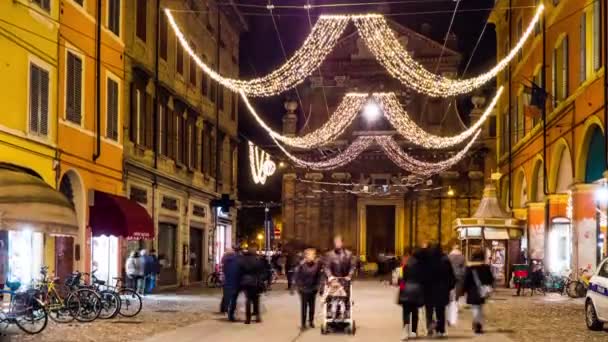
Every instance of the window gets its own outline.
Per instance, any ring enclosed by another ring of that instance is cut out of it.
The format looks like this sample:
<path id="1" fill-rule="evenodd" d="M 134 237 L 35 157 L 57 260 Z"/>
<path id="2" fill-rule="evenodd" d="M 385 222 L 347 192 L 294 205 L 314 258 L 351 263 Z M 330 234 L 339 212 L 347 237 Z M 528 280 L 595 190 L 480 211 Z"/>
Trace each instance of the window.
<path id="1" fill-rule="evenodd" d="M 183 49 L 182 45 L 178 43 L 176 43 L 176 70 L 178 74 L 184 75 L 184 56 Z"/>
<path id="2" fill-rule="evenodd" d="M 201 79 L 201 94 L 204 96 L 208 96 L 209 92 L 209 83 L 210 79 L 205 72 L 202 72 Z"/>
<path id="3" fill-rule="evenodd" d="M 120 28 L 121 4 L 121 0 L 108 0 L 108 29 L 112 32 L 117 36 L 120 36 Z"/>
<path id="4" fill-rule="evenodd" d="M 224 110 L 224 94 L 225 90 L 224 87 L 218 84 L 217 83 L 218 99 L 218 104 L 219 110 Z"/>
<path id="5" fill-rule="evenodd" d="M 523 90 L 519 93 L 517 97 L 517 106 L 516 110 L 517 114 L 517 137 L 518 135 L 517 141 L 521 140 L 526 134 L 526 129 L 524 111 L 524 99 Z"/>
<path id="6" fill-rule="evenodd" d="M 199 162 L 197 165 L 198 170 L 202 173 L 204 172 L 204 168 L 205 152 L 204 150 L 205 146 L 204 142 L 205 138 L 205 127 L 204 127 L 199 130 L 200 138 L 197 143 L 199 156 Z"/>
<path id="7" fill-rule="evenodd" d="M 522 17 L 519 17 L 517 21 L 517 38 L 519 41 L 523 35 L 523 21 Z M 523 58 L 523 48 L 519 50 L 518 55 L 518 61 L 521 61 Z"/>
<path id="8" fill-rule="evenodd" d="M 167 107 L 164 107 L 167 109 L 166 114 L 166 128 L 165 132 L 166 132 L 165 136 L 166 156 L 171 159 L 175 160 L 176 156 L 176 148 L 175 146 L 177 137 L 176 133 L 177 125 L 177 120 L 175 111 L 172 110 Z"/>
<path id="9" fill-rule="evenodd" d="M 555 107 L 558 103 L 566 99 L 568 95 L 568 39 L 566 35 L 555 49 L 553 54 L 552 81 L 552 86 L 554 102 Z"/>
<path id="10" fill-rule="evenodd" d="M 600 268 L 598 274 L 601 277 L 608 278 L 608 261 L 605 261 Z"/>
<path id="11" fill-rule="evenodd" d="M 212 136 L 211 138 L 212 127 L 208 125 L 205 125 L 204 129 L 203 152 L 202 151 L 203 157 L 202 161 L 203 163 L 203 172 L 209 176 L 211 170 L 212 148 Z"/>
<path id="12" fill-rule="evenodd" d="M 167 20 L 165 15 L 161 15 L 160 18 L 160 26 L 159 31 L 160 29 L 159 36 L 160 34 L 159 41 L 159 55 L 163 60 L 167 61 L 168 51 L 168 31 Z"/>
<path id="13" fill-rule="evenodd" d="M 193 169 L 198 169 L 198 159 L 197 161 L 198 153 L 198 140 L 196 122 L 195 120 L 191 120 L 189 130 L 189 142 L 188 146 L 189 150 L 189 168 L 195 170 Z"/>
<path id="14" fill-rule="evenodd" d="M 519 134 L 518 133 L 519 128 L 518 125 L 519 121 L 518 119 L 519 115 L 518 114 L 518 110 L 519 106 L 518 105 L 519 100 L 518 102 L 517 96 L 515 99 L 516 103 L 512 106 L 510 114 L 511 118 L 511 133 L 512 145 L 514 145 L 517 143 Z"/>
<path id="15" fill-rule="evenodd" d="M 179 113 L 177 119 L 177 162 L 180 164 L 185 165 L 185 155 L 184 150 L 187 145 L 187 139 L 186 141 L 187 134 L 185 124 L 185 119 L 181 113 Z"/>
<path id="16" fill-rule="evenodd" d="M 148 0 L 137 0 L 136 19 L 136 36 L 140 39 L 145 42 L 147 34 L 147 4 Z"/>
<path id="17" fill-rule="evenodd" d="M 539 35 L 541 32 L 541 22 L 540 20 L 535 24 L 534 33 L 535 31 L 535 35 Z M 539 8 L 538 7 L 540 3 L 540 0 L 535 0 L 534 2 L 535 8 Z"/>
<path id="18" fill-rule="evenodd" d="M 49 95 L 49 72 L 34 64 L 30 64 L 29 105 L 29 132 L 45 136 L 48 134 L 48 117 Z"/>
<path id="19" fill-rule="evenodd" d="M 197 67 L 193 56 L 190 56 L 189 61 L 189 77 L 190 83 L 194 86 L 196 86 L 196 79 Z M 196 51 L 196 48 L 192 42 L 190 44 L 192 47 L 193 51 Z"/>
<path id="20" fill-rule="evenodd" d="M 233 100 L 232 105 L 233 103 L 233 109 L 231 112 L 231 119 L 232 121 L 236 121 L 236 119 L 238 112 L 238 103 L 239 99 L 237 94 L 235 93 L 233 93 Z"/>
<path id="21" fill-rule="evenodd" d="M 47 11 L 50 11 L 50 0 L 32 0 L 32 2 L 36 4 L 41 8 Z"/>
<path id="22" fill-rule="evenodd" d="M 225 136 L 224 133 L 219 132 L 217 143 L 218 145 L 217 154 L 217 161 L 216 172 L 218 172 L 217 177 L 217 181 L 222 182 L 224 181 L 224 159 L 225 161 L 224 154 L 224 140 Z"/>
<path id="23" fill-rule="evenodd" d="M 587 74 L 587 67 L 586 69 L 587 61 L 586 63 L 587 56 L 586 27 L 586 17 L 587 17 L 585 12 L 583 12 L 581 18 L 579 29 L 580 35 L 580 51 L 579 80 L 581 84 L 586 80 Z"/>
<path id="24" fill-rule="evenodd" d="M 501 131 L 502 129 L 501 149 L 503 154 L 507 152 L 508 152 L 508 141 L 509 125 L 510 123 L 508 113 L 506 110 L 502 115 L 502 124 Z"/>
<path id="25" fill-rule="evenodd" d="M 494 138 L 496 137 L 496 128 L 497 120 L 496 115 L 492 115 L 491 117 L 490 115 L 489 130 L 489 137 Z"/>
<path id="26" fill-rule="evenodd" d="M 131 85 L 131 104 L 130 127 L 130 140 L 135 144 L 139 144 L 142 137 L 140 133 L 141 131 L 140 127 L 143 114 L 144 103 L 143 96 L 143 92 L 134 85 Z"/>
<path id="27" fill-rule="evenodd" d="M 166 148 L 167 148 L 166 138 L 167 134 L 167 117 L 166 113 L 165 104 L 159 101 L 158 104 L 158 150 L 160 154 L 166 156 L 167 154 Z"/>
<path id="28" fill-rule="evenodd" d="M 84 0 L 73 0 L 73 1 L 81 6 L 83 6 Z"/>
<path id="29" fill-rule="evenodd" d="M 107 122 L 106 127 L 106 137 L 111 140 L 118 141 L 119 127 L 118 129 L 119 119 L 119 107 L 118 96 L 119 92 L 118 88 L 118 84 L 115 80 L 108 78 L 107 81 L 107 95 L 106 118 Z"/>
<path id="30" fill-rule="evenodd" d="M 592 32 L 593 50 L 593 67 L 596 72 L 601 66 L 601 25 L 600 12 L 601 8 L 599 0 L 596 0 L 593 4 Z"/>
<path id="31" fill-rule="evenodd" d="M 504 82 L 508 82 L 511 68 L 511 64 L 509 63 L 504 70 Z M 504 46 L 503 55 L 506 56 L 508 55 L 510 49 L 509 48 L 510 44 L 509 43 L 509 39 L 507 39 Z"/>
<path id="32" fill-rule="evenodd" d="M 210 79 L 209 90 L 209 94 L 208 96 L 211 101 L 215 102 L 216 100 L 217 83 L 215 81 L 211 80 Z"/>
<path id="33" fill-rule="evenodd" d="M 78 125 L 81 125 L 82 119 L 82 80 L 83 72 L 82 59 L 72 52 L 68 52 L 67 55 L 66 82 L 66 119 Z"/>
<path id="34" fill-rule="evenodd" d="M 541 87 L 545 86 L 542 84 L 542 78 L 541 69 L 539 68 L 536 72 L 533 77 L 533 82 L 540 87 Z M 533 117 L 533 127 L 535 126 L 541 121 L 542 117 L 541 115 L 537 115 Z M 544 109 L 542 108 L 538 108 L 542 111 Z"/>

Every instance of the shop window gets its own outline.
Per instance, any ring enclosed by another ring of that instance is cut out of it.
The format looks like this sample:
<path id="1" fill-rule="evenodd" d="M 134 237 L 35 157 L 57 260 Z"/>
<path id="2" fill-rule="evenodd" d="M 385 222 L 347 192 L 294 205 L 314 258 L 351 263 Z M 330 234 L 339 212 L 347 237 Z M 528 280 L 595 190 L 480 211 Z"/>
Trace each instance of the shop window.
<path id="1" fill-rule="evenodd" d="M 104 280 L 108 283 L 112 283 L 113 279 L 114 278 L 119 276 L 119 267 L 120 263 L 118 259 L 119 249 L 119 238 L 115 236 L 104 236 L 92 237 L 92 263 L 91 268 L 97 270 L 95 274 L 98 279 Z"/>
<path id="2" fill-rule="evenodd" d="M 43 265 L 44 243 L 43 245 L 44 238 L 42 233 L 36 232 L 26 229 L 18 231 L 9 231 L 8 236 L 8 254 L 9 270 L 8 279 L 12 281 L 18 280 L 23 284 L 29 284 L 32 279 L 38 279 L 41 266 Z"/>
<path id="3" fill-rule="evenodd" d="M 118 83 L 114 80 L 108 77 L 107 82 L 107 90 L 106 97 L 107 95 L 106 116 L 107 123 L 106 126 L 106 137 L 111 140 L 118 141 L 119 127 L 119 107 L 118 96 L 119 92 L 118 87 Z"/>
<path id="4" fill-rule="evenodd" d="M 32 63 L 30 66 L 29 102 L 29 132 L 44 136 L 48 135 L 48 117 L 49 95 L 49 72 L 46 70 Z"/>
<path id="5" fill-rule="evenodd" d="M 71 122 L 81 126 L 82 120 L 82 104 L 83 100 L 82 96 L 83 72 L 83 63 L 82 58 L 71 52 L 67 52 L 66 84 L 66 119 Z"/>
<path id="6" fill-rule="evenodd" d="M 147 34 L 147 6 L 148 0 L 137 0 L 136 19 L 136 36 L 140 39 L 145 42 Z"/>
<path id="7" fill-rule="evenodd" d="M 120 36 L 121 10 L 121 0 L 108 0 L 108 29 L 112 32 L 117 36 Z"/>

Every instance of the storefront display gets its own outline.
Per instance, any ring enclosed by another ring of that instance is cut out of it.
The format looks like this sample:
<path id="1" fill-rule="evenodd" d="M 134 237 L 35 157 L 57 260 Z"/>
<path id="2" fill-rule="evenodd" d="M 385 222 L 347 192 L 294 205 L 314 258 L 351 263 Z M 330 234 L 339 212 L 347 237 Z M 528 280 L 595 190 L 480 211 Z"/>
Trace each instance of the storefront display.
<path id="1" fill-rule="evenodd" d="M 42 233 L 34 232 L 30 230 L 23 230 L 19 231 L 9 231 L 8 238 L 8 253 L 9 265 L 8 280 L 13 281 L 18 281 L 22 284 L 28 284 L 34 279 L 38 279 L 41 267 L 43 264 L 44 238 Z"/>
<path id="2" fill-rule="evenodd" d="M 92 270 L 96 270 L 96 277 L 101 280 L 111 283 L 114 278 L 120 276 L 120 262 L 118 258 L 119 254 L 119 238 L 115 236 L 104 236 L 94 237 L 93 236 L 91 245 L 92 253 Z"/>
<path id="3" fill-rule="evenodd" d="M 570 219 L 565 218 L 554 218 L 551 223 L 548 242 L 548 270 L 552 273 L 561 274 L 565 274 L 571 267 L 572 244 L 571 237 L 572 236 Z"/>

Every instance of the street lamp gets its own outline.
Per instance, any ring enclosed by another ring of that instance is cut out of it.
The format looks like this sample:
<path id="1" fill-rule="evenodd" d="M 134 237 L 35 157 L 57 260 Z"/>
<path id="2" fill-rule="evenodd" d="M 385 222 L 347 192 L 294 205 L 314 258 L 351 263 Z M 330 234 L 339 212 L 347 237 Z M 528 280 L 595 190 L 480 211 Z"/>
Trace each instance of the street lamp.
<path id="1" fill-rule="evenodd" d="M 451 185 L 448 189 L 447 194 L 449 197 L 453 197 L 455 194 L 454 190 L 451 187 Z"/>

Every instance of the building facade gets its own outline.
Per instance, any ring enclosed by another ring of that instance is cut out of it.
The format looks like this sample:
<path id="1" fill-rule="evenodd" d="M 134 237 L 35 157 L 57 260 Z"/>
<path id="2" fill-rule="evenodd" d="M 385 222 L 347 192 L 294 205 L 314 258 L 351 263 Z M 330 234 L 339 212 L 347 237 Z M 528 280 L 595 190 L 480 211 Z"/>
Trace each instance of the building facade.
<path id="1" fill-rule="evenodd" d="M 174 15 L 177 23 L 198 56 L 228 77 L 238 77 L 239 35 L 246 25 L 236 7 L 226 6 L 216 7 L 212 1 L 159 1 L 136 0 L 125 3 L 125 85 L 122 92 L 122 104 L 126 110 L 123 121 L 126 192 L 130 198 L 144 206 L 153 218 L 156 230 L 154 242 L 131 242 L 128 251 L 144 247 L 155 248 L 163 261 L 160 282 L 161 286 L 177 286 L 201 282 L 234 239 L 236 226 L 236 210 L 225 213 L 212 208 L 209 202 L 225 193 L 236 199 L 238 97 L 214 82 L 202 72 L 178 41 L 163 11 L 166 6 L 175 10 Z"/>
<path id="2" fill-rule="evenodd" d="M 497 77 L 497 85 L 506 87 L 508 93 L 498 104 L 498 137 L 495 151 L 500 168 L 502 201 L 517 217 L 528 220 L 526 248 L 531 259 L 542 260 L 551 272 L 562 272 L 567 269 L 594 268 L 599 260 L 606 256 L 605 229 L 606 198 L 597 197 L 604 192 L 606 167 L 605 132 L 606 99 L 605 94 L 605 37 L 603 31 L 607 19 L 601 15 L 605 2 L 590 0 L 583 1 L 565 0 L 558 1 L 498 0 L 489 20 L 496 25 L 498 58 L 502 58 L 519 39 L 535 12 L 534 6 L 543 3 L 545 8 L 542 20 L 534 29 L 534 35 L 526 42 L 522 51 L 505 71 Z M 545 89 L 548 95 L 545 105 L 533 106 L 531 93 L 526 89 L 532 82 Z M 546 114 L 546 125 L 543 125 L 543 109 Z"/>
<path id="3" fill-rule="evenodd" d="M 349 165 L 330 172 L 313 172 L 293 167 L 283 175 L 282 199 L 283 203 L 283 220 L 282 239 L 287 240 L 299 240 L 322 249 L 330 248 L 333 235 L 342 235 L 346 243 L 364 259 L 374 261 L 383 253 L 401 255 L 406 248 L 417 246 L 424 241 L 432 240 L 440 242 L 445 247 L 458 241 L 451 225 L 455 218 L 468 216 L 476 207 L 483 189 L 485 169 L 489 165 L 485 160 L 487 149 L 479 143 L 463 161 L 451 169 L 429 179 L 420 179 L 400 169 L 375 148 L 370 149 Z M 437 135 L 452 135 L 466 129 L 454 99 L 428 98 L 404 87 L 381 67 L 355 32 L 344 37 L 323 65 L 321 72 L 310 77 L 300 91 L 302 102 L 294 100 L 286 102 L 287 113 L 283 116 L 283 133 L 293 135 L 306 133 L 322 125 L 346 92 L 396 92 L 402 105 L 422 128 Z M 443 45 L 412 29 L 390 22 L 401 43 L 426 67 L 445 75 L 456 76 L 461 57 L 454 49 L 456 37 L 450 37 L 445 50 L 441 52 Z M 327 156 L 338 153 L 359 135 L 384 133 L 397 134 L 386 121 L 371 123 L 357 118 L 352 127 L 332 145 L 321 148 L 321 152 Z M 452 152 L 444 150 L 432 151 L 420 149 L 400 138 L 401 146 L 418 159 L 433 161 L 448 158 Z M 473 111 L 469 115 L 472 122 L 483 112 L 485 99 L 477 95 Z M 302 158 L 318 159 L 318 152 L 293 151 Z M 492 118 L 484 129 L 486 139 L 494 132 L 488 128 Z M 308 117 L 297 113 L 307 113 Z"/>

